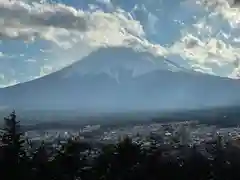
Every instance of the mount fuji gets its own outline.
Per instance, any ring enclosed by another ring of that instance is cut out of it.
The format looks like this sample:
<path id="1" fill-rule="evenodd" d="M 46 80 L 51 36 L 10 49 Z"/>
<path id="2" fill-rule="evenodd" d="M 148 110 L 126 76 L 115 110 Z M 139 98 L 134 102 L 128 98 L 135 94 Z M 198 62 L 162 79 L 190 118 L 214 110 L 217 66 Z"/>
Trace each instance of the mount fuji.
<path id="1" fill-rule="evenodd" d="M 199 109 L 207 107 L 212 107 L 240 105 L 240 84 L 238 80 L 218 77 L 200 73 L 184 68 L 164 58 L 156 57 L 147 52 L 140 52 L 133 49 L 120 47 L 102 48 L 94 52 L 82 59 L 59 71 L 35 80 L 9 87 L 0 89 L 0 107 L 5 107 L 17 109 L 36 110 L 76 110 L 92 112 L 118 112 L 141 111 L 176 110 L 183 109 Z"/>

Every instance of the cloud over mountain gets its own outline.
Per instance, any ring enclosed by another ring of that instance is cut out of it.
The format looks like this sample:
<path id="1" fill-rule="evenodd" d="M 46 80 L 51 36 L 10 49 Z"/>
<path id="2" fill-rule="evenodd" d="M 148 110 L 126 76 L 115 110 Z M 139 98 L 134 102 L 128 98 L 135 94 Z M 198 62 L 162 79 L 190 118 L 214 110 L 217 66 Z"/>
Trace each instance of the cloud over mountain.
<path id="1" fill-rule="evenodd" d="M 74 37 L 82 39 L 86 38 L 96 42 L 97 43 L 102 43 L 111 37 L 106 37 L 107 32 L 116 33 L 121 33 L 122 36 L 118 35 L 117 37 L 111 39 L 111 42 L 119 43 L 122 41 L 136 37 L 145 36 L 140 23 L 124 16 L 123 16 L 121 11 L 117 11 L 112 13 L 105 13 L 102 11 L 88 12 L 69 6 L 59 3 L 46 3 L 34 2 L 30 3 L 22 1 L 14 1 L 2 0 L 0 3 L 0 22 L 1 26 L 0 31 L 0 35 L 1 39 L 16 39 L 33 40 L 36 38 L 52 41 L 60 45 L 62 40 L 64 43 L 64 38 L 71 38 L 68 44 L 74 43 Z"/>
<path id="2" fill-rule="evenodd" d="M 8 81 L 1 81 L 1 85 L 5 86 L 11 82 L 24 82 L 50 73 L 58 70 L 85 56 L 100 47 L 107 47 L 120 46 L 127 47 L 149 52 L 156 56 L 162 57 L 163 56 L 180 65 L 190 69 L 225 77 L 238 78 L 240 54 L 240 11 L 239 7 L 229 0 L 214 0 L 210 1 L 202 0 L 191 0 L 159 1 L 155 0 L 149 1 L 132 1 L 125 2 L 118 0 L 96 0 L 80 1 L 76 0 L 62 1 L 58 0 L 54 1 L 32 0 L 0 0 L 0 53 L 5 55 L 0 57 L 0 71 Z M 32 63 L 26 59 L 33 59 L 37 62 Z M 19 55 L 24 53 L 24 57 Z"/>

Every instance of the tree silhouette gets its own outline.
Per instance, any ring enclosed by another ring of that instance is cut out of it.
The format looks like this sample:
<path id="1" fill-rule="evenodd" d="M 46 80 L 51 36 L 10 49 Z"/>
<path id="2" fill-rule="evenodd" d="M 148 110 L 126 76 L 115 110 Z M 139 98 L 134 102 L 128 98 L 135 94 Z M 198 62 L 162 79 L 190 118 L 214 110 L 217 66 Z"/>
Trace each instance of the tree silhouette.
<path id="1" fill-rule="evenodd" d="M 84 169 L 87 165 L 87 157 L 84 153 L 87 147 L 86 144 L 75 141 L 76 140 L 69 139 L 66 144 L 64 144 L 60 150 L 56 155 L 52 163 L 53 163 L 54 169 L 54 177 L 59 179 L 67 180 L 71 180 L 82 179 L 82 176 L 84 176 Z"/>
<path id="2" fill-rule="evenodd" d="M 46 180 L 50 178 L 50 171 L 52 168 L 50 166 L 49 159 L 49 155 L 46 149 L 44 142 L 41 143 L 41 144 L 32 155 L 32 159 L 31 168 L 34 180 L 40 180 L 44 179 Z"/>
<path id="3" fill-rule="evenodd" d="M 118 179 L 130 179 L 134 178 L 134 171 L 136 176 L 137 175 L 136 171 L 137 173 L 138 166 L 143 158 L 140 146 L 135 143 L 133 143 L 131 139 L 127 137 L 115 145 L 109 145 L 104 147 L 95 162 L 95 167 L 94 169 L 97 177 L 95 178 L 100 179 L 111 180 Z"/>
<path id="4" fill-rule="evenodd" d="M 24 179 L 25 180 L 118 180 L 157 180 L 161 179 L 176 180 L 180 179 L 189 180 L 237 180 L 240 176 L 240 150 L 230 145 L 226 146 L 218 146 L 217 142 L 206 145 L 208 151 L 203 151 L 201 143 L 200 152 L 196 145 L 192 147 L 182 146 L 170 146 L 159 145 L 156 138 L 151 140 L 150 146 L 143 146 L 143 144 L 134 142 L 128 137 L 127 137 L 115 144 L 108 144 L 97 150 L 92 149 L 89 144 L 76 139 L 70 139 L 65 143 L 59 144 L 60 148 L 54 147 L 50 147 L 43 142 L 35 150 L 33 146 L 26 147 L 25 138 L 21 131 L 19 121 L 16 120 L 15 112 L 12 112 L 9 117 L 6 117 L 3 132 L 1 139 L 0 154 L 0 167 L 1 179 L 6 180 Z"/>
<path id="5" fill-rule="evenodd" d="M 2 175 L 3 173 L 5 179 L 15 179 L 24 178 L 26 179 L 28 168 L 28 162 L 26 154 L 24 147 L 25 145 L 25 141 L 22 133 L 20 127 L 19 121 L 16 120 L 16 115 L 14 110 L 9 116 L 9 117 L 4 118 L 5 123 L 4 126 L 4 132 L 2 138 L 2 150 L 3 156 L 2 160 L 3 166 L 2 171 L 3 169 Z"/>

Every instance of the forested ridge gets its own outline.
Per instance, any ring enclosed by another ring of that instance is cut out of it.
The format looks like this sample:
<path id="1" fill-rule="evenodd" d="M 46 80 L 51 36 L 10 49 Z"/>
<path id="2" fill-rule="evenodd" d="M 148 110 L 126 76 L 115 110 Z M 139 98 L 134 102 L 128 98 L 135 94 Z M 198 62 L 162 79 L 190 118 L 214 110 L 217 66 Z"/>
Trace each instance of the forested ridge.
<path id="1" fill-rule="evenodd" d="M 127 137 L 115 144 L 104 145 L 102 148 L 96 148 L 85 142 L 82 142 L 76 137 L 70 139 L 65 143 L 60 143 L 56 146 L 49 148 L 43 141 L 39 147 L 34 147 L 31 142 L 25 137 L 21 131 L 20 123 L 18 120 L 14 111 L 10 116 L 5 118 L 5 124 L 1 138 L 0 157 L 0 169 L 1 179 L 6 180 L 17 180 L 21 179 L 26 180 L 101 180 L 158 180 L 162 179 L 171 180 L 223 180 L 240 179 L 240 151 L 233 149 L 229 146 L 224 148 L 219 146 L 217 142 L 212 142 L 211 157 L 205 156 L 197 150 L 195 146 L 191 147 L 166 148 L 159 146 L 153 141 L 148 147 L 142 146 L 142 144 L 136 143 Z"/>

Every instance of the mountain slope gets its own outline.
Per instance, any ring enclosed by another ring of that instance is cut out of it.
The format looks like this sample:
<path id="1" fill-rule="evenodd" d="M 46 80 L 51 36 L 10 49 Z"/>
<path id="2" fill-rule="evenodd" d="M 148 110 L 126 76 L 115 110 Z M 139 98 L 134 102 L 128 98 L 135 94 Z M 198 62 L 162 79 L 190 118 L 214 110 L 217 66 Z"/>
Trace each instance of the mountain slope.
<path id="1" fill-rule="evenodd" d="M 6 106 L 17 109 L 68 109 L 95 112 L 139 111 L 142 110 L 148 111 L 170 109 L 185 109 L 202 108 L 208 106 L 214 107 L 217 106 L 240 105 L 240 85 L 239 81 L 192 72 L 179 67 L 175 66 L 168 61 L 163 59 L 159 59 L 147 53 L 138 52 L 125 48 L 111 48 L 107 49 L 101 49 L 91 54 L 87 57 L 62 70 L 39 79 L 0 90 L 0 106 Z"/>

